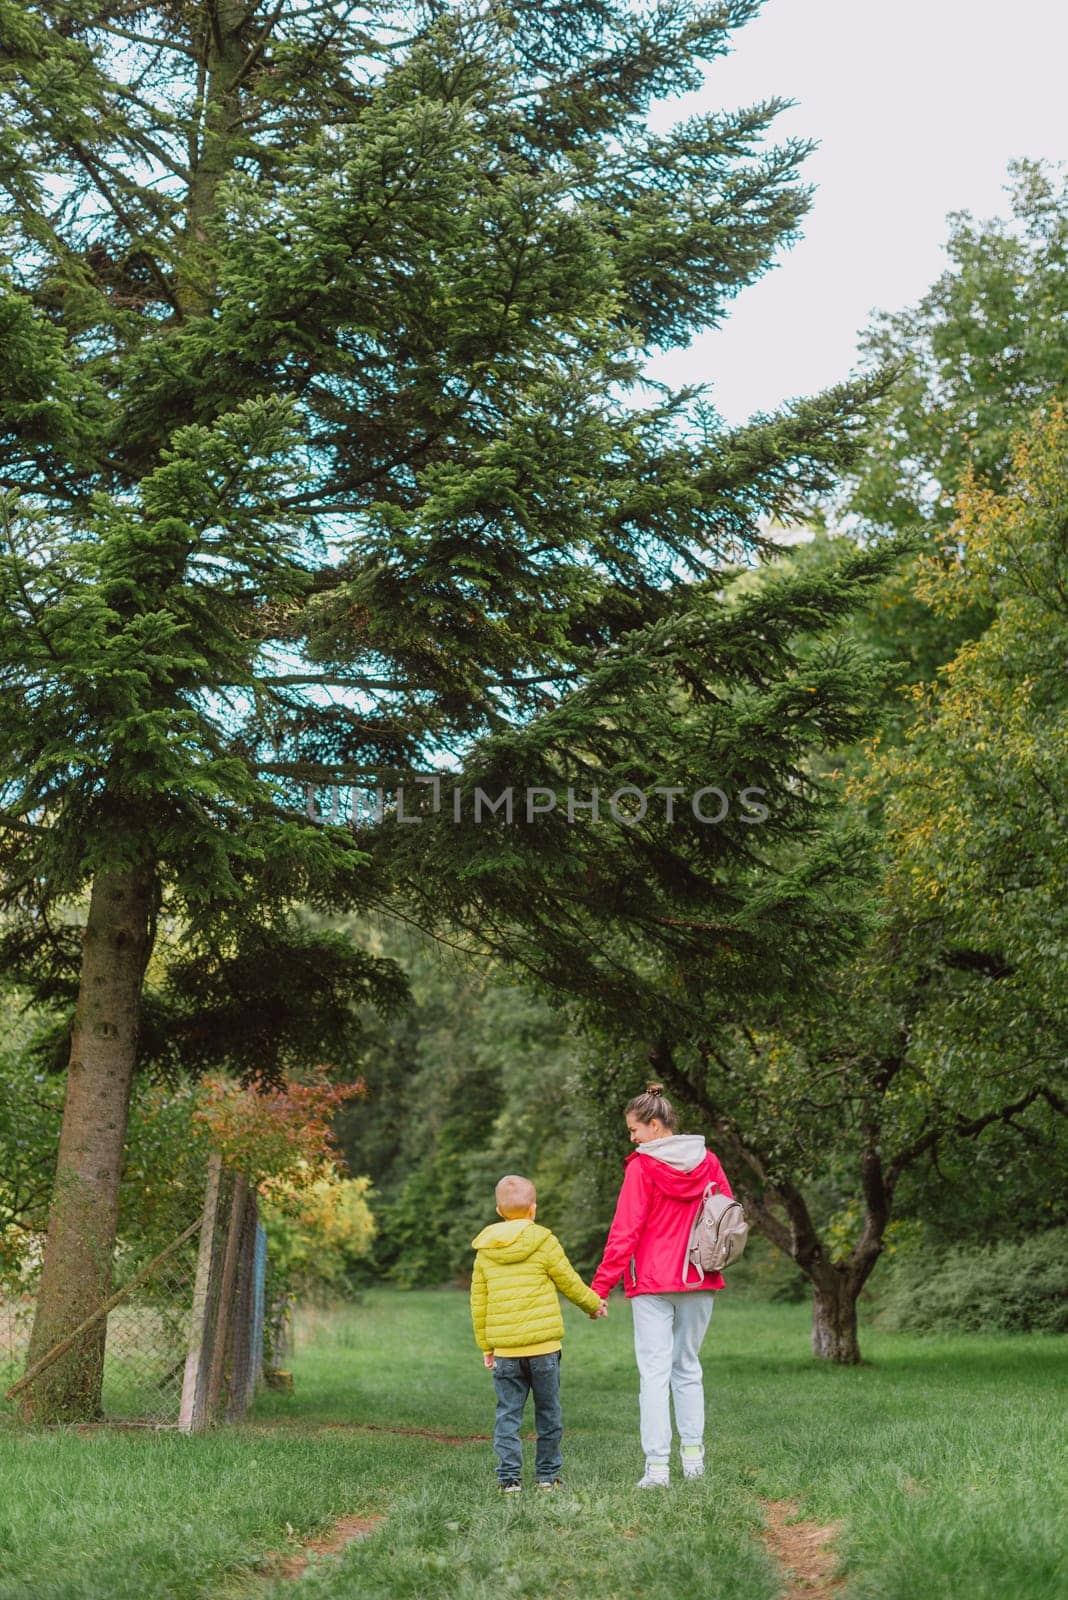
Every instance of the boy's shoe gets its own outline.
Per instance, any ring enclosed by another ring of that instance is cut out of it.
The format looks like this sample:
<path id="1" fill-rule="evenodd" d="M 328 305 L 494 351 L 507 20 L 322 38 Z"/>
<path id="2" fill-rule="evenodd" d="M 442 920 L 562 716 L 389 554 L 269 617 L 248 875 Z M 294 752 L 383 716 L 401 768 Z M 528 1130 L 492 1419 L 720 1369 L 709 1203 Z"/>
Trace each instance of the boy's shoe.
<path id="1" fill-rule="evenodd" d="M 498 1487 L 500 1492 L 504 1494 L 519 1494 L 522 1489 L 521 1482 L 512 1479 L 511 1481 L 499 1482 Z"/>
<path id="2" fill-rule="evenodd" d="M 636 1486 L 643 1489 L 658 1487 L 666 1488 L 670 1486 L 669 1466 L 651 1465 L 647 1464 L 644 1476 Z"/>
<path id="3" fill-rule="evenodd" d="M 538 1490 L 547 1492 L 564 1490 L 566 1486 L 561 1478 L 557 1478 L 549 1480 L 537 1480 L 536 1485 Z"/>
<path id="4" fill-rule="evenodd" d="M 703 1446 L 683 1446 L 681 1452 L 683 1478 L 688 1479 L 697 1479 L 704 1477 L 704 1451 Z"/>

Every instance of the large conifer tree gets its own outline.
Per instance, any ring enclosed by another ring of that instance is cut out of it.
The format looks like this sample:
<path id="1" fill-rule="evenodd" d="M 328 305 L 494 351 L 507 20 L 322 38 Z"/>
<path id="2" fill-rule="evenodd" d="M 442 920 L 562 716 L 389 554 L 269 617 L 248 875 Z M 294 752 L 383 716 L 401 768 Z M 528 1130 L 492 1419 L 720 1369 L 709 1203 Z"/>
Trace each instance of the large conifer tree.
<path id="1" fill-rule="evenodd" d="M 302 782 L 366 779 L 530 720 L 624 635 L 700 606 L 719 563 L 758 546 L 757 519 L 827 485 L 851 451 L 864 394 L 844 388 L 727 436 L 690 396 L 629 390 L 643 354 L 718 321 L 735 291 L 760 273 L 803 214 L 799 144 L 765 145 L 777 102 L 649 132 L 650 99 L 692 86 L 758 1 L 443 5 L 278 1 L 0 0 L 0 180 L 6 199 L 0 310 L 0 486 L 4 490 L 0 590 L 4 891 L 24 956 L 37 938 L 41 972 L 53 933 L 50 907 L 88 895 L 61 1151 L 33 1346 L 40 1353 L 108 1292 L 129 1080 L 136 1064 L 142 979 L 161 910 L 214 963 L 238 957 L 248 933 L 284 952 L 294 900 L 353 907 L 389 892 L 350 830 L 315 826 L 300 810 Z M 38 1415 L 79 1418 L 99 1406 L 100 1344 L 79 1347 L 36 1386 Z M 375 971 L 354 963 L 353 994 L 374 991 Z"/>

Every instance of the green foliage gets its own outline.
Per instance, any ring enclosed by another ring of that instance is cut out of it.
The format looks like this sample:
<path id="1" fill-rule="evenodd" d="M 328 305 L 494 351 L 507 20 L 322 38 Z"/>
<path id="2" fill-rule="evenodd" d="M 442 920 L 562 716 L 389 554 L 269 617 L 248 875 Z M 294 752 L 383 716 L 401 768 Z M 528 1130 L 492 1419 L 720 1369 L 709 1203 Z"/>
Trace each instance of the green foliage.
<path id="1" fill-rule="evenodd" d="M 0 1009 L 5 1039 L 0 1051 L 0 1294 L 4 1285 L 18 1285 L 34 1265 L 38 1245 L 46 1223 L 63 1104 L 64 1084 L 40 1070 L 27 1069 L 25 1049 L 35 1027 L 33 1016 L 20 1014 L 15 998 L 10 993 L 0 997 Z"/>
<path id="2" fill-rule="evenodd" d="M 148 1260 L 198 1216 L 203 1209 L 208 1155 L 207 1141 L 199 1135 L 194 1116 L 197 1104 L 196 1088 L 187 1084 L 171 1087 L 141 1079 L 132 1097 L 120 1196 L 119 1234 L 127 1260 Z"/>
<path id="3" fill-rule="evenodd" d="M 336 1169 L 298 1187 L 285 1184 L 270 1184 L 261 1199 L 260 1211 L 267 1235 L 272 1288 L 291 1297 L 345 1288 L 355 1264 L 369 1253 L 376 1228 L 369 1201 L 370 1182 L 366 1177 L 343 1177 Z"/>
<path id="4" fill-rule="evenodd" d="M 726 1291 L 732 1299 L 753 1300 L 770 1304 L 807 1304 L 811 1297 L 811 1287 L 805 1276 L 784 1253 L 773 1246 L 760 1234 L 754 1231 L 750 1235 L 745 1252 L 740 1261 L 732 1265 Z"/>
<path id="5" fill-rule="evenodd" d="M 859 519 L 864 538 L 881 537 L 903 529 L 924 529 L 929 559 L 945 564 L 952 559 L 952 528 L 959 494 L 970 477 L 981 487 L 1004 490 L 1012 474 L 1013 439 L 1037 406 L 1064 394 L 1068 361 L 1065 251 L 1068 246 L 1068 180 L 1040 163 L 1020 161 L 1010 165 L 1010 217 L 981 222 L 962 212 L 951 215 L 947 269 L 913 308 L 881 315 L 864 338 L 865 357 L 875 366 L 893 365 L 899 372 L 880 407 L 859 462 L 836 501 L 834 513 Z M 900 685 L 930 682 L 962 645 L 982 633 L 992 617 L 986 597 L 976 589 L 954 612 L 932 607 L 917 583 L 919 568 L 912 564 L 891 577 L 854 626 L 858 638 L 882 660 L 898 664 L 894 680 Z M 897 738 L 908 713 L 900 695 L 890 692 L 881 716 L 884 743 Z"/>
<path id="6" fill-rule="evenodd" d="M 63 1078 L 31 1066 L 32 1017 L 13 1028 L 8 999 L 9 1044 L 0 1057 L 0 1283 L 25 1288 L 33 1284 L 39 1266 L 56 1163 L 64 1096 Z M 132 1272 L 140 1262 L 147 1261 L 198 1215 L 204 1199 L 206 1145 L 194 1135 L 195 1092 L 188 1086 L 171 1089 L 145 1079 L 139 1083 L 131 1102 L 128 1141 L 119 1194 L 119 1227 L 125 1271 Z"/>
<path id="7" fill-rule="evenodd" d="M 726 1014 L 752 1014 L 810 990 L 816 970 L 853 949 L 865 930 L 865 908 L 856 883 L 869 868 L 864 829 L 843 825 L 837 796 L 813 769 L 818 755 L 859 736 L 871 713 L 878 675 L 835 637 L 835 626 L 893 564 L 898 552 L 887 546 L 875 552 L 849 550 L 825 573 L 771 571 L 765 592 L 707 592 L 707 608 L 636 631 L 613 657 L 597 664 L 585 685 L 537 720 L 479 742 L 458 785 L 468 815 L 476 787 L 495 797 L 514 784 L 521 805 L 523 786 L 551 788 L 556 807 L 532 819 L 457 828 L 445 807 L 417 830 L 390 823 L 381 841 L 424 925 L 447 919 L 467 929 L 474 946 L 503 958 L 551 992 L 575 996 L 596 1021 L 651 1043 L 668 1020 L 680 1029 L 706 1026 L 710 992 Z M 715 825 L 698 819 L 690 800 L 716 783 L 729 798 L 728 812 Z M 609 799 L 628 784 L 650 798 L 643 815 L 612 815 Z M 585 800 L 596 788 L 602 813 L 597 819 L 570 816 L 569 792 Z M 768 812 L 757 827 L 741 800 L 752 787 Z M 662 797 L 666 788 L 684 796 L 674 808 Z"/>
<path id="8" fill-rule="evenodd" d="M 440 1128 L 428 1154 L 405 1180 L 384 1218 L 386 1248 L 394 1257 L 388 1275 L 401 1286 L 436 1285 L 461 1276 L 470 1266 L 470 1241 L 465 1241 L 466 1251 L 456 1238 L 457 1224 L 468 1213 L 469 1187 L 468 1156 L 479 1144 L 465 1140 L 466 1123 L 449 1121 Z"/>
<path id="9" fill-rule="evenodd" d="M 899 1213 L 908 1228 L 922 1225 L 926 1236 L 942 1248 L 958 1243 L 972 1245 L 1010 1239 L 1068 1224 L 1068 1120 L 1041 1099 L 1013 1121 L 991 1125 L 977 1140 L 944 1143 L 931 1157 L 903 1176 L 899 1197 Z"/>
<path id="10" fill-rule="evenodd" d="M 1061 1227 L 985 1247 L 974 1246 L 924 1255 L 915 1248 L 901 1256 L 880 1288 L 877 1303 L 879 1324 L 892 1328 L 921 1333 L 961 1332 L 1068 1333 L 1068 1228 Z"/>
<path id="11" fill-rule="evenodd" d="M 1013 438 L 1035 407 L 1064 394 L 1068 359 L 1068 285 L 1063 267 L 1068 240 L 1068 178 L 1039 162 L 1020 161 L 1010 164 L 1010 219 L 979 222 L 965 212 L 951 215 L 947 269 L 915 307 L 881 316 L 867 333 L 864 350 L 873 365 L 898 364 L 902 374 L 888 394 L 852 481 L 848 507 L 872 528 L 884 531 L 928 524 L 943 535 L 954 521 L 956 496 L 970 472 L 987 488 L 1004 488 L 1011 473 Z"/>
<path id="12" fill-rule="evenodd" d="M 408 989 L 397 962 L 367 953 L 339 932 L 316 926 L 313 911 L 279 909 L 268 927 L 241 921 L 211 935 L 180 925 L 157 935 L 144 989 L 138 1047 L 139 1066 L 174 1085 L 183 1077 L 222 1071 L 240 1079 L 281 1082 L 288 1072 L 304 1070 L 325 1060 L 342 1079 L 359 1052 L 372 1011 L 387 1017 L 403 1002 Z M 49 941 L 42 947 L 39 918 L 9 917 L 0 936 L 0 953 L 10 982 L 18 982 L 41 1002 L 32 1027 L 24 1029 L 26 1060 L 47 1071 L 64 1071 L 69 1058 L 71 1023 L 77 992 L 81 933 L 78 907 L 65 907 L 49 921 Z"/>
<path id="13" fill-rule="evenodd" d="M 963 648 L 928 691 L 917 694 L 917 715 L 903 744 L 877 763 L 873 780 L 885 792 L 888 842 L 893 855 L 891 893 L 916 921 L 936 922 L 959 951 L 959 980 L 932 1040 L 951 1074 L 965 1070 L 974 1097 L 976 1076 L 1004 1077 L 1007 1060 L 1022 1066 L 1021 1081 L 1038 1085 L 1063 1083 L 1061 1043 L 1068 1037 L 1068 930 L 1063 905 L 1066 855 L 1059 792 L 1068 761 L 1068 699 L 1062 665 L 1068 652 L 1068 474 L 1065 469 L 1068 423 L 1063 405 L 1037 415 L 1016 446 L 1013 476 L 1003 493 L 970 485 L 959 499 L 959 559 L 951 570 L 929 567 L 925 594 L 936 607 L 953 613 L 976 592 L 992 607 L 992 621 L 981 637 Z"/>

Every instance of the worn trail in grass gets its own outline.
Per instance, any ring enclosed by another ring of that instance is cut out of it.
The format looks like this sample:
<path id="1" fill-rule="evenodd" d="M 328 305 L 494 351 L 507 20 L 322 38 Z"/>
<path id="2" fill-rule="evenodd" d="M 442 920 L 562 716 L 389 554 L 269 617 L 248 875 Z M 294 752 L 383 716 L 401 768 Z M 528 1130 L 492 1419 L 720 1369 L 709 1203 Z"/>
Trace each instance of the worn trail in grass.
<path id="1" fill-rule="evenodd" d="M 570 1596 L 617 1600 L 778 1600 L 782 1577 L 762 1538 L 762 1500 L 795 1500 L 801 1517 L 835 1529 L 842 1600 L 1059 1600 L 1068 1589 L 1057 1524 L 1066 1486 L 1063 1340 L 866 1336 L 871 1366 L 844 1372 L 817 1367 L 808 1356 L 806 1311 L 720 1296 L 706 1348 L 710 1474 L 704 1482 L 650 1495 L 633 1488 L 641 1469 L 629 1312 L 614 1300 L 606 1323 L 569 1315 L 563 1369 L 569 1495 L 500 1502 L 493 1490 L 491 1450 L 483 1440 L 492 1419 L 492 1383 L 472 1345 L 463 1294 L 374 1291 L 359 1306 L 306 1318 L 292 1393 L 264 1395 L 248 1423 L 205 1437 L 0 1432 L 0 1600 L 276 1600 L 297 1594 L 321 1600 L 547 1600 Z M 367 1519 L 367 1533 L 338 1554 L 313 1558 L 299 1579 L 285 1578 L 278 1564 L 343 1517 Z"/>

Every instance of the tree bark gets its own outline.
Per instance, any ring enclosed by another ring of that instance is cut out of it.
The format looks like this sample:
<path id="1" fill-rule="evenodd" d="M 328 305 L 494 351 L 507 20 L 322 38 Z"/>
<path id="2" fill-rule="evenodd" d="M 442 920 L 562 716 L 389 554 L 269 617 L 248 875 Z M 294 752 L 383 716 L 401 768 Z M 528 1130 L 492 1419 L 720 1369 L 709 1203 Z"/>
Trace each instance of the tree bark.
<path id="1" fill-rule="evenodd" d="M 205 32 L 201 66 L 205 76 L 202 121 L 190 161 L 190 179 L 186 199 L 187 232 L 177 271 L 178 303 L 180 314 L 209 314 L 216 294 L 215 274 L 208 239 L 208 226 L 216 210 L 220 186 L 235 166 L 235 133 L 241 118 L 240 80 L 249 59 L 241 37 L 252 13 L 240 0 L 217 0 L 211 9 L 211 25 Z"/>
<path id="2" fill-rule="evenodd" d="M 120 1182 L 131 1084 L 136 1055 L 143 978 L 148 953 L 153 894 L 152 873 L 142 868 L 100 872 L 93 882 L 83 952 L 54 1190 L 28 1362 L 32 1363 L 67 1336 L 111 1294 Z M 48 1368 L 30 1390 L 22 1411 L 29 1421 L 92 1421 L 101 1415 L 106 1320 L 78 1339 L 71 1350 Z"/>
<path id="3" fill-rule="evenodd" d="M 844 1365 L 858 1364 L 861 1360 L 857 1323 L 857 1303 L 860 1287 L 851 1274 L 832 1267 L 812 1275 L 813 1302 L 812 1349 L 815 1357 Z"/>

